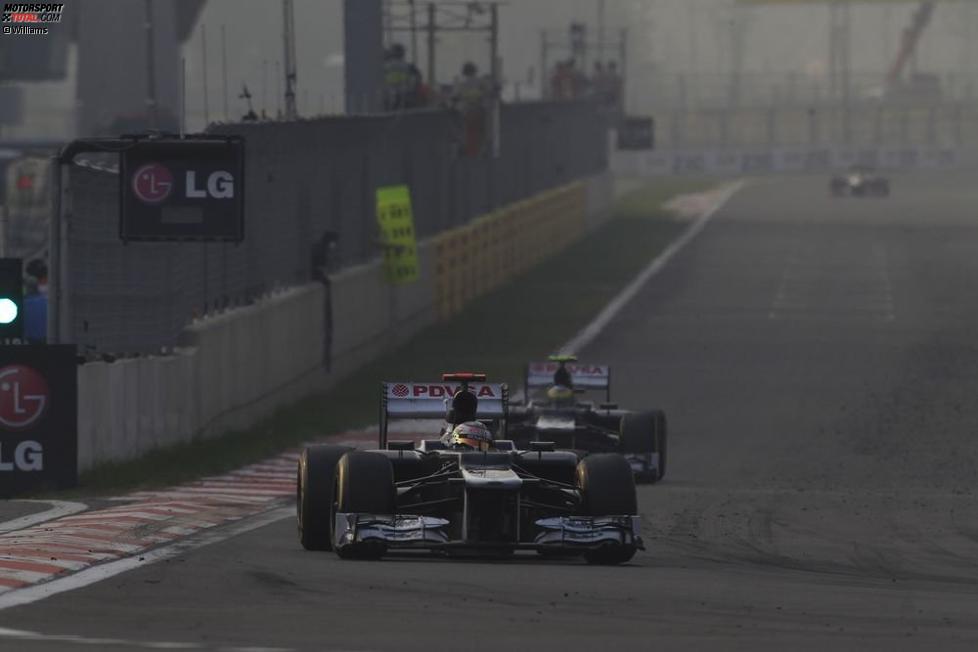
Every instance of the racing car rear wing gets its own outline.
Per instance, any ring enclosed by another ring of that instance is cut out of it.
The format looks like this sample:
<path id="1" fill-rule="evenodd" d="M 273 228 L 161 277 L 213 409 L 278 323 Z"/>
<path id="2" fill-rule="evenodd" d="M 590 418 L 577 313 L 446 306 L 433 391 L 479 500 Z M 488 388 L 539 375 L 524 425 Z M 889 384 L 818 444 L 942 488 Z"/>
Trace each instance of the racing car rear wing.
<path id="1" fill-rule="evenodd" d="M 548 361 L 550 362 L 534 362 L 527 365 L 525 373 L 525 388 L 528 390 L 536 388 L 549 387 L 554 384 L 554 374 L 562 363 L 570 373 L 572 382 L 575 388 L 591 390 L 605 390 L 608 402 L 610 399 L 610 367 L 606 365 L 597 365 L 575 362 Z"/>
<path id="2" fill-rule="evenodd" d="M 469 382 L 466 378 L 456 382 L 453 375 L 448 375 L 449 380 L 438 382 L 383 382 L 382 387 L 380 436 L 380 448 L 386 448 L 388 422 L 392 419 L 445 419 L 451 404 L 452 397 L 465 384 L 478 400 L 477 419 L 504 419 L 507 413 L 508 399 L 508 388 L 506 384 L 479 382 Z"/>

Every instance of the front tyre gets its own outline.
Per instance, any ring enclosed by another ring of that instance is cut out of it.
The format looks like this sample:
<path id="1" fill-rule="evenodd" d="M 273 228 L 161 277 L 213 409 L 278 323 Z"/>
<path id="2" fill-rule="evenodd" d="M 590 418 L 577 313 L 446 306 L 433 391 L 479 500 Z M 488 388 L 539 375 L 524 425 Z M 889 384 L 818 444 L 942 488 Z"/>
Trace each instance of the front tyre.
<path id="1" fill-rule="evenodd" d="M 309 446 L 303 451 L 298 462 L 297 479 L 297 524 L 300 543 L 307 550 L 332 550 L 331 523 L 336 467 L 339 460 L 351 447 L 328 445 Z"/>
<path id="2" fill-rule="evenodd" d="M 337 466 L 336 479 L 336 496 L 331 524 L 335 524 L 335 513 L 390 515 L 395 514 L 395 500 L 396 492 L 392 464 L 383 454 L 358 451 L 350 451 L 341 458 Z M 379 559 L 386 551 L 386 544 L 380 541 L 366 541 L 334 547 L 339 557 L 346 559 Z"/>
<path id="3" fill-rule="evenodd" d="M 583 498 L 582 514 L 588 516 L 631 516 L 637 514 L 637 496 L 631 467 L 625 458 L 615 452 L 590 455 L 582 460 L 577 467 L 576 484 Z M 611 565 L 625 563 L 634 556 L 637 548 L 633 545 L 610 545 L 587 551 L 584 555 L 587 562 L 593 564 Z"/>

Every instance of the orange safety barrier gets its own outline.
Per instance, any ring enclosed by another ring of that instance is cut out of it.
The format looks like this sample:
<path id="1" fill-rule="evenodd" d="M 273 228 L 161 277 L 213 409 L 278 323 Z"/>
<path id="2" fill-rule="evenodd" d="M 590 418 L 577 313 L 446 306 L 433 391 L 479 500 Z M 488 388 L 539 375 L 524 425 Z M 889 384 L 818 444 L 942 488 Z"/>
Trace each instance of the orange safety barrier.
<path id="1" fill-rule="evenodd" d="M 586 188 L 584 183 L 576 182 L 517 202 L 475 219 L 470 224 L 444 232 L 435 237 L 435 280 L 436 302 L 440 319 L 446 319 L 456 314 L 470 301 L 488 292 L 568 245 L 583 235 L 586 223 Z"/>

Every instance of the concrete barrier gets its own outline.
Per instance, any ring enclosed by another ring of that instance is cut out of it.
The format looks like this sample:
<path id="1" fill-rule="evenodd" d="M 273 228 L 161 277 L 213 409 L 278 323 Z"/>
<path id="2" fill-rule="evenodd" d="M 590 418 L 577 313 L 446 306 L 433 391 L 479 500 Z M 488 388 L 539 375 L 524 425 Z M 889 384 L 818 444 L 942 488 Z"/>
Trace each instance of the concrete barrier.
<path id="1" fill-rule="evenodd" d="M 393 287 L 386 281 L 381 260 L 344 269 L 329 278 L 329 296 L 333 323 L 331 351 L 325 351 L 327 289 L 317 282 L 281 291 L 252 304 L 194 322 L 185 329 L 173 354 L 87 363 L 78 368 L 79 402 L 79 471 L 85 471 L 100 463 L 129 460 L 155 449 L 252 426 L 278 409 L 322 389 L 403 342 L 440 318 L 449 318 L 471 300 L 492 289 L 574 241 L 609 215 L 614 192 L 610 175 L 603 175 L 540 194 L 418 244 L 421 274 L 417 283 Z"/>
<path id="2" fill-rule="evenodd" d="M 280 292 L 254 304 L 193 323 L 183 333 L 180 347 L 171 355 L 121 359 L 114 362 L 91 362 L 78 367 L 79 403 L 79 469 L 84 471 L 99 463 L 131 459 L 153 449 L 250 426 L 280 407 L 303 397 L 322 384 L 324 377 L 325 290 L 322 284 L 315 283 Z"/>

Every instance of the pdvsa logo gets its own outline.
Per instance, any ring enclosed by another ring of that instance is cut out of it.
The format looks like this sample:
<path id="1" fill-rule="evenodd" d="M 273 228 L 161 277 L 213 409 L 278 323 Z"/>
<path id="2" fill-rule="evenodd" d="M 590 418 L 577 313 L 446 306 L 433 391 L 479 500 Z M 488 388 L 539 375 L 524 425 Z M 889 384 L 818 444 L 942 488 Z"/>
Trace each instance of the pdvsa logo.
<path id="1" fill-rule="evenodd" d="M 23 365 L 11 365 L 0 369 L 0 425 L 13 430 L 25 429 L 38 421 L 46 410 L 50 401 L 50 392 L 44 377 L 36 371 Z"/>
<path id="2" fill-rule="evenodd" d="M 416 384 L 411 387 L 412 394 L 414 398 L 444 398 L 453 397 L 457 392 L 461 390 L 461 385 Z M 491 385 L 470 385 L 468 390 L 479 398 L 489 397 L 490 398 L 496 398 L 496 395 Z"/>
<path id="3" fill-rule="evenodd" d="M 399 398 L 403 398 L 409 396 L 410 390 L 405 384 L 399 383 L 393 386 L 392 391 L 393 396 Z"/>

